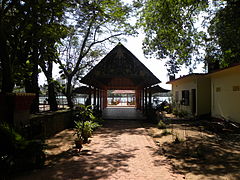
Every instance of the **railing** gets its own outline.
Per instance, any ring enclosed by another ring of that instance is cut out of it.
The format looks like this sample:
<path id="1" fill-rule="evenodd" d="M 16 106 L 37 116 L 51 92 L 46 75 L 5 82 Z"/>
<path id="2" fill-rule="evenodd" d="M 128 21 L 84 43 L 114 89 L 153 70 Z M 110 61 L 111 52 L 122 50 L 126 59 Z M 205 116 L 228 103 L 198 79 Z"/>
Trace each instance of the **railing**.
<path id="1" fill-rule="evenodd" d="M 50 106 L 48 100 L 48 96 L 44 95 L 43 95 L 39 97 L 39 111 L 41 112 L 48 111 L 50 110 Z M 63 94 L 59 94 L 58 96 L 57 94 L 56 100 L 57 98 L 58 109 L 63 109 L 68 108 L 68 105 L 66 96 L 62 95 Z M 75 105 L 80 104 L 84 104 L 87 98 L 84 96 L 78 96 L 73 98 L 73 102 Z"/>

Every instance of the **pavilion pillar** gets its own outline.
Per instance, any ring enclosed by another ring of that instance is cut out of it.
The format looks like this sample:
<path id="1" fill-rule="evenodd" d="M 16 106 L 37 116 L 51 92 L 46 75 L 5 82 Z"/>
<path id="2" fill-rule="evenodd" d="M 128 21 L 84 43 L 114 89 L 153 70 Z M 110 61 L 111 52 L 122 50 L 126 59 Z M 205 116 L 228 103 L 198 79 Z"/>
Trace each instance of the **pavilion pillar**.
<path id="1" fill-rule="evenodd" d="M 91 105 L 92 104 L 91 101 L 92 95 L 91 86 L 89 86 L 88 99 L 87 97 L 86 105 Z"/>
<path id="2" fill-rule="evenodd" d="M 97 89 L 97 102 L 98 110 L 100 110 L 100 91 L 101 90 Z"/>
<path id="3" fill-rule="evenodd" d="M 104 97 L 105 101 L 104 106 L 105 109 L 107 106 L 107 96 L 108 98 L 107 94 L 107 90 L 104 90 L 105 99 Z"/>
<path id="4" fill-rule="evenodd" d="M 152 107 L 152 95 L 151 88 L 149 88 L 149 109 L 153 108 Z"/>
<path id="5" fill-rule="evenodd" d="M 145 109 L 144 106 L 144 89 L 142 89 L 141 92 L 141 107 L 144 114 Z"/>
<path id="6" fill-rule="evenodd" d="M 141 90 L 137 90 L 135 91 L 136 103 L 136 107 L 137 109 L 141 109 Z"/>
<path id="7" fill-rule="evenodd" d="M 145 88 L 145 103 L 144 103 L 145 105 L 144 109 L 145 107 L 145 112 L 147 112 L 147 88 Z"/>
<path id="8" fill-rule="evenodd" d="M 139 91 L 137 90 L 135 90 L 135 94 L 136 102 L 136 109 L 139 109 Z M 127 99 L 128 101 L 128 98 Z"/>
<path id="9" fill-rule="evenodd" d="M 96 103 L 96 88 L 94 86 L 94 92 L 93 97 L 94 95 L 93 104 L 94 106 L 98 105 Z"/>
<path id="10" fill-rule="evenodd" d="M 99 89 L 99 109 L 102 110 L 102 98 L 101 100 L 102 96 L 101 93 L 101 89 Z"/>

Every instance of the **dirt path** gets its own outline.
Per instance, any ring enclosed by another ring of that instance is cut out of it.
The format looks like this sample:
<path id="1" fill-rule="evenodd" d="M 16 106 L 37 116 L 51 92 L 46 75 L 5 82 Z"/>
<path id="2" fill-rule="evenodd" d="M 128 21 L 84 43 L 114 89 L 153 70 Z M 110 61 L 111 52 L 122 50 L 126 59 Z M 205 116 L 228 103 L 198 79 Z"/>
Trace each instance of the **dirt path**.
<path id="1" fill-rule="evenodd" d="M 138 121 L 116 120 L 112 121 L 107 121 L 105 126 L 96 132 L 91 140 L 91 143 L 85 146 L 80 154 L 75 151 L 72 147 L 72 134 L 70 130 L 66 130 L 58 134 L 48 141 L 49 147 L 48 151 L 47 151 L 51 158 L 48 162 L 48 166 L 42 169 L 21 176 L 15 179 L 25 179 L 23 180 L 32 179 L 36 180 L 39 179 L 88 179 L 121 179 L 128 180 L 126 179 L 147 180 L 169 180 L 184 179 L 183 175 L 174 172 L 170 163 L 164 156 L 159 155 L 157 147 L 152 139 Z"/>

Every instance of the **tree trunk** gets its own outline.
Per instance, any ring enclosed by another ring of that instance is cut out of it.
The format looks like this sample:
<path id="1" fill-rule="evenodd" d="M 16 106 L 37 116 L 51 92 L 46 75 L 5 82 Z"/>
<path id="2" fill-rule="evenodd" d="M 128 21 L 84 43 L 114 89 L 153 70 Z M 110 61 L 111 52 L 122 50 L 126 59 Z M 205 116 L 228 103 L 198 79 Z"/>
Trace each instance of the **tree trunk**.
<path id="1" fill-rule="evenodd" d="M 58 105 L 56 99 L 55 86 L 52 80 L 52 77 L 47 77 L 48 81 L 47 79 L 48 85 L 48 98 L 51 112 L 52 111 L 57 111 L 58 109 Z"/>
<path id="2" fill-rule="evenodd" d="M 65 93 L 67 98 L 68 106 L 71 108 L 73 108 L 73 104 L 74 106 L 72 99 L 72 86 L 71 82 L 72 80 L 72 76 L 68 76 L 67 79 L 67 84 L 66 93 Z"/>
<path id="3" fill-rule="evenodd" d="M 0 58 L 1 62 L 2 76 L 2 92 L 12 92 L 14 87 L 13 72 L 11 66 L 12 62 L 11 64 L 8 54 L 7 46 L 4 33 L 1 26 L 3 25 L 1 23 L 0 26 Z"/>
<path id="4" fill-rule="evenodd" d="M 35 113 L 39 112 L 39 90 L 40 92 L 38 85 L 38 50 L 35 46 L 33 50 L 33 55 L 32 62 L 31 62 L 33 65 L 32 72 L 31 76 L 26 78 L 25 83 L 25 89 L 27 93 L 35 93 L 35 98 L 33 99 L 33 103 L 32 103 L 30 111 L 31 113 Z"/>
<path id="5" fill-rule="evenodd" d="M 42 61 L 44 61 L 40 63 L 41 68 L 44 73 L 46 78 L 47 78 L 48 86 L 48 99 L 50 107 L 50 110 L 53 111 L 57 111 L 58 109 L 58 105 L 56 99 L 55 85 L 53 81 L 52 75 L 53 63 L 51 60 L 46 61 L 46 63 L 43 59 Z M 46 65 L 47 62 L 47 67 Z"/>

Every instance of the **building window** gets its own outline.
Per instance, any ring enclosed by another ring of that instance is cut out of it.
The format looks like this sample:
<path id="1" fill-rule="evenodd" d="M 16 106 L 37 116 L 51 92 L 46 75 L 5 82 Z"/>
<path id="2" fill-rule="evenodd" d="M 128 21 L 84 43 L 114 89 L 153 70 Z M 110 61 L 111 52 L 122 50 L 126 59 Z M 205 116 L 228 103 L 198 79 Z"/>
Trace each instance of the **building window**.
<path id="1" fill-rule="evenodd" d="M 216 92 L 221 92 L 221 87 L 216 87 Z"/>
<path id="2" fill-rule="evenodd" d="M 233 88 L 233 91 L 240 91 L 240 86 L 233 86 L 232 90 Z"/>
<path id="3" fill-rule="evenodd" d="M 179 92 L 177 90 L 175 93 L 175 101 L 178 102 L 179 100 Z"/>
<path id="4" fill-rule="evenodd" d="M 189 106 L 189 90 L 183 90 L 182 93 L 182 97 L 181 104 L 187 106 Z"/>

